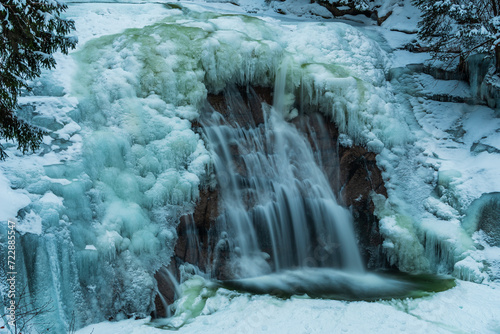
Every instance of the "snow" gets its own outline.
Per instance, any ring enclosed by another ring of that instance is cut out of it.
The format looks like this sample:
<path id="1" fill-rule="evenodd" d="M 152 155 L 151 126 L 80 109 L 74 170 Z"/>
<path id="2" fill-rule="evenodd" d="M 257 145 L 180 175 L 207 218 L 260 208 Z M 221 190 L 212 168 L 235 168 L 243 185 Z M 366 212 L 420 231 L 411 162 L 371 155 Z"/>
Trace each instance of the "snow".
<path id="1" fill-rule="evenodd" d="M 400 2 L 398 6 L 394 6 L 392 10 L 392 14 L 383 22 L 382 27 L 388 30 L 399 31 L 408 34 L 414 34 L 418 31 L 417 24 L 420 20 L 421 13 L 417 8 L 413 6 L 411 0 L 405 0 Z"/>
<path id="2" fill-rule="evenodd" d="M 420 86 L 420 93 L 426 96 L 441 95 L 447 95 L 451 97 L 451 99 L 458 100 L 460 99 L 463 100 L 471 99 L 471 95 L 470 88 L 468 84 L 462 81 L 454 80 L 438 80 L 427 74 L 417 74 L 414 80 L 417 81 Z"/>
<path id="3" fill-rule="evenodd" d="M 427 53 L 419 53 L 415 54 L 405 50 L 397 50 L 392 53 L 393 57 L 392 58 L 392 66 L 396 68 L 399 67 L 404 67 L 409 64 L 423 64 L 432 57 Z M 399 42 L 394 44 L 400 44 Z"/>
<path id="4" fill-rule="evenodd" d="M 4 175 L 0 174 L 0 189 L 3 189 L 0 192 L 0 221 L 4 221 L 6 222 L 11 219 L 15 219 L 19 210 L 27 206 L 31 202 L 25 191 L 19 190 L 15 190 L 11 189 L 10 182 Z"/>
<path id="5" fill-rule="evenodd" d="M 214 295 L 207 298 L 200 316 L 176 331 L 178 333 L 324 333 L 330 332 L 349 333 L 398 333 L 402 332 L 415 333 L 497 333 L 500 328 L 500 321 L 497 316 L 500 311 L 500 286 L 496 285 L 487 286 L 468 282 L 458 281 L 455 288 L 423 298 L 370 302 L 348 302 L 329 300 L 316 300 L 298 296 L 285 300 L 267 296 L 255 296 L 219 289 Z M 107 322 L 91 325 L 78 331 L 77 334 L 86 334 L 92 332 L 96 334 L 128 332 L 136 334 L 165 333 L 164 329 L 155 328 L 149 324 L 149 318 L 140 320 L 126 320 L 115 323 Z"/>
<path id="6" fill-rule="evenodd" d="M 408 98 L 412 117 L 405 117 L 415 136 L 412 148 L 386 150 L 377 158 L 379 166 L 386 170 L 384 174 L 391 180 L 385 183 L 389 193 L 388 203 L 380 201 L 381 219 L 381 232 L 392 241 L 386 244 L 386 251 L 391 261 L 410 270 L 427 270 L 431 267 L 438 271 L 448 272 L 453 269 L 457 277 L 478 281 L 498 279 L 498 262 L 485 259 L 487 251 L 481 251 L 482 246 L 473 240 L 472 231 L 467 231 L 461 226 L 464 214 L 471 203 L 484 194 L 498 192 L 500 186 L 496 167 L 500 162 L 494 144 L 500 124 L 495 111 L 487 107 L 453 102 L 442 102 L 440 96 L 449 101 L 458 99 L 467 100 L 470 96 L 470 89 L 466 84 L 452 80 L 437 80 L 426 74 L 417 73 L 407 69 L 407 73 L 394 71 L 393 87 L 402 92 L 396 99 Z M 405 248 L 398 248 L 398 240 L 405 240 L 415 245 Z M 396 223 L 402 215 L 410 222 L 406 227 Z M 483 266 L 481 261 L 486 261 L 489 266 Z"/>
<path id="7" fill-rule="evenodd" d="M 486 152 L 475 154 L 471 150 L 474 143 L 485 140 L 487 142 L 496 136 L 496 131 L 500 126 L 500 121 L 495 115 L 494 111 L 487 107 L 448 103 L 424 102 L 426 114 L 419 122 L 430 127 L 427 131 L 436 130 L 440 127 L 444 130 L 439 137 L 436 155 L 439 157 L 440 169 L 441 174 L 451 170 L 456 170 L 451 177 L 455 180 L 449 180 L 444 186 L 451 196 L 459 197 L 460 205 L 457 209 L 463 211 L 472 201 L 483 193 L 498 191 L 500 187 L 500 181 L 496 176 L 493 166 L 498 165 L 500 156 Z M 461 128 L 465 133 L 460 132 Z"/>

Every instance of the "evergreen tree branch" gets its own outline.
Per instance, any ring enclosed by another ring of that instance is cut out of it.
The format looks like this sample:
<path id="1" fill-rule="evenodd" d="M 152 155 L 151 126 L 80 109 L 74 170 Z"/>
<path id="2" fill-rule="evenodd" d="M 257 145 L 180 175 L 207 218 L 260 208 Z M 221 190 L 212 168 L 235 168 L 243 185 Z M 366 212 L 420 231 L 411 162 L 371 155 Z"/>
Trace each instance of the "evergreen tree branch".
<path id="1" fill-rule="evenodd" d="M 38 149 L 44 134 L 42 130 L 28 123 L 17 115 L 18 106 L 18 98 L 23 90 L 30 91 L 29 81 L 40 76 L 42 69 L 52 69 L 57 64 L 52 54 L 59 50 L 65 54 L 75 47 L 77 42 L 76 38 L 68 35 L 75 27 L 74 21 L 61 18 L 61 14 L 67 9 L 67 5 L 55 0 L 40 0 L 36 1 L 26 0 L 22 2 L 15 0 L 3 0 L 0 4 L 0 132 L 0 140 L 17 141 L 18 149 L 24 153 Z M 0 160 L 4 160 L 7 156 L 4 148 L 0 143 Z"/>

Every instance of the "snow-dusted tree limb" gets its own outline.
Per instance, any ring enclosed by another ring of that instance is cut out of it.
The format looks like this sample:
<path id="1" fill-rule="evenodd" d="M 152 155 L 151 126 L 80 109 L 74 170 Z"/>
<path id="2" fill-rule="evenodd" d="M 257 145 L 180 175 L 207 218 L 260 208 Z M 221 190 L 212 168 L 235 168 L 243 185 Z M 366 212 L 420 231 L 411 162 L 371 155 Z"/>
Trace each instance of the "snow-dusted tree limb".
<path id="1" fill-rule="evenodd" d="M 469 56 L 479 53 L 488 53 L 496 58 L 496 71 L 500 74 L 500 0 L 443 0 L 439 1 L 429 0 L 414 0 L 415 5 L 422 10 L 422 20 L 419 24 L 419 37 L 424 41 L 428 42 L 435 57 L 444 60 L 459 57 L 464 62 Z"/>
<path id="2" fill-rule="evenodd" d="M 38 148 L 43 135 L 42 131 L 19 118 L 15 113 L 18 106 L 18 96 L 23 89 L 29 89 L 28 81 L 39 76 L 43 68 L 52 68 L 57 64 L 52 54 L 58 50 L 66 53 L 76 45 L 77 39 L 71 36 L 67 36 L 74 28 L 74 22 L 59 17 L 68 6 L 57 0 L 1 0 L 0 6 L 0 139 L 13 140 L 17 141 L 18 149 L 24 153 Z M 5 160 L 6 154 L 0 143 L 0 160 Z"/>

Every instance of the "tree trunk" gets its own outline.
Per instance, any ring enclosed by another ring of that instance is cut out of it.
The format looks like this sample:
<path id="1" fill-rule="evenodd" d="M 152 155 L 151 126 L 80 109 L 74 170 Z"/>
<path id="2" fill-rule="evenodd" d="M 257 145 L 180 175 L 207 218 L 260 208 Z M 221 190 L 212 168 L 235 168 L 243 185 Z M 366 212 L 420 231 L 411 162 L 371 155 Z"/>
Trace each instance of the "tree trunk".
<path id="1" fill-rule="evenodd" d="M 500 75 L 500 44 L 497 44 L 495 47 L 495 53 L 496 69 L 495 73 Z"/>

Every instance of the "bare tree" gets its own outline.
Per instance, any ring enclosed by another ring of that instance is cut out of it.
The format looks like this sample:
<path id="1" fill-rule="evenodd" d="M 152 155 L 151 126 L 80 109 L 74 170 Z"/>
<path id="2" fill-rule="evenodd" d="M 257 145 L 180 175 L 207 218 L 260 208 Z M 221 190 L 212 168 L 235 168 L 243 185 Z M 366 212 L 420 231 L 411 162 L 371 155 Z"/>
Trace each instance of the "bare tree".
<path id="1" fill-rule="evenodd" d="M 16 293 L 16 308 L 14 326 L 9 326 L 12 334 L 20 334 L 28 332 L 31 333 L 46 333 L 50 332 L 51 324 L 43 319 L 42 315 L 56 311 L 51 301 L 40 303 L 35 299 L 30 298 L 27 285 L 24 285 L 20 291 Z M 6 319 L 9 315 L 3 313 L 2 318 Z"/>

